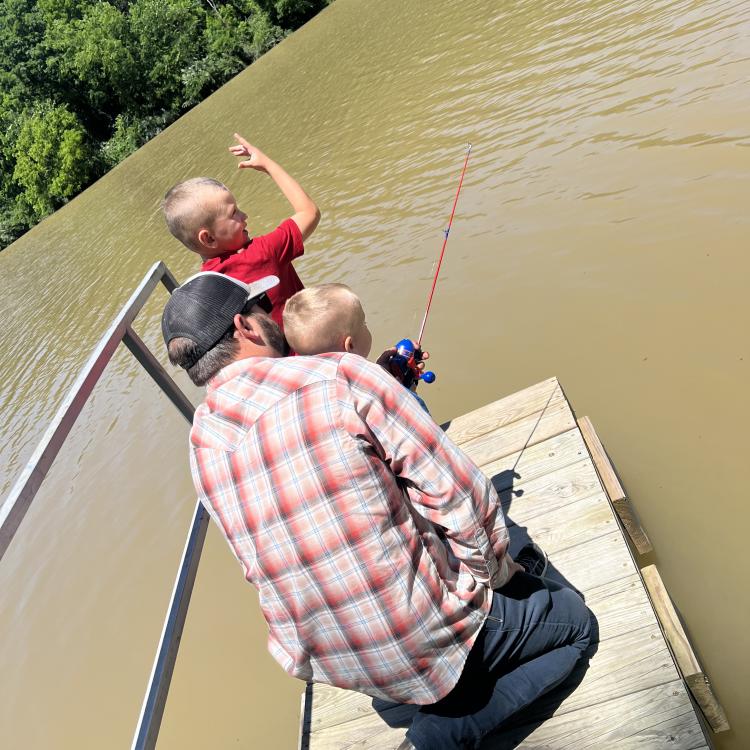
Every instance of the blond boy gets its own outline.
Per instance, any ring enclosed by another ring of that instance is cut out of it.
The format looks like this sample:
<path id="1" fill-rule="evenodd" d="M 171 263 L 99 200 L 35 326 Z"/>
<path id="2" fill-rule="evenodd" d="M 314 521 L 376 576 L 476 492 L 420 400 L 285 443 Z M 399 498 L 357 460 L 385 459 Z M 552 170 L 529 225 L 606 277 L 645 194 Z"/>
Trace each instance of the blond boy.
<path id="1" fill-rule="evenodd" d="M 281 326 L 283 308 L 288 298 L 304 287 L 291 262 L 304 253 L 304 242 L 316 228 L 320 218 L 320 211 L 298 183 L 278 164 L 235 132 L 237 144 L 229 148 L 230 153 L 242 159 L 238 164 L 239 169 L 254 169 L 270 176 L 292 206 L 293 214 L 270 233 L 251 237 L 247 229 L 247 214 L 240 210 L 232 193 L 219 181 L 205 177 L 189 179 L 174 186 L 166 194 L 162 206 L 169 231 L 189 249 L 202 258 L 201 271 L 213 271 L 226 274 L 247 284 L 267 276 L 277 276 L 281 283 L 268 293 L 273 305 L 272 318 Z"/>
<path id="2" fill-rule="evenodd" d="M 347 285 L 335 283 L 329 283 L 307 288 L 297 293 L 288 300 L 283 314 L 284 332 L 290 346 L 298 355 L 312 355 L 330 352 L 343 352 L 354 353 L 364 357 L 369 355 L 372 342 L 372 336 L 367 326 L 365 314 L 359 299 Z"/>
<path id="3" fill-rule="evenodd" d="M 360 300 L 348 286 L 336 282 L 307 288 L 298 292 L 287 301 L 283 314 L 284 334 L 291 348 L 299 355 L 313 355 L 331 352 L 345 352 L 367 357 L 370 353 L 372 338 Z M 395 348 L 389 348 L 378 358 L 377 363 L 397 377 L 389 365 L 390 359 L 395 352 Z M 424 401 L 412 390 L 413 394 L 425 411 L 429 411 Z M 430 356 L 425 352 L 425 359 Z"/>

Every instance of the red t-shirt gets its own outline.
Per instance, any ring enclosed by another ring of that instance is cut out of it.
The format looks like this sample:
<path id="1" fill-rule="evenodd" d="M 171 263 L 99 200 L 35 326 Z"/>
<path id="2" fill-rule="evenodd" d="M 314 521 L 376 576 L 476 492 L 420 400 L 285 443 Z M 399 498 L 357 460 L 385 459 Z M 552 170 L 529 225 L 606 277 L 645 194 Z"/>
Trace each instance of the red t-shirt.
<path id="1" fill-rule="evenodd" d="M 304 251 L 303 239 L 297 224 L 290 218 L 284 221 L 274 230 L 268 234 L 252 238 L 246 246 L 236 251 L 205 260 L 202 264 L 201 271 L 212 271 L 219 272 L 248 283 L 269 275 L 277 275 L 281 283 L 267 292 L 274 306 L 270 316 L 282 327 L 282 315 L 284 306 L 288 298 L 304 287 L 292 264 L 293 260 L 303 255 Z"/>

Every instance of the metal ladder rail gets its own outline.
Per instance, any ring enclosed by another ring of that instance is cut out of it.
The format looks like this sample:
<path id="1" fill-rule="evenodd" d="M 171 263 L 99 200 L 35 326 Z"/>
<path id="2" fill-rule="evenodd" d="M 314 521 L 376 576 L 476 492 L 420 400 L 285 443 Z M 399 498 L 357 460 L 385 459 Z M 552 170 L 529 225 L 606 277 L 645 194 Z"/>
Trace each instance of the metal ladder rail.
<path id="1" fill-rule="evenodd" d="M 0 560 L 4 556 L 41 485 L 99 379 L 122 341 L 188 422 L 192 423 L 194 406 L 164 369 L 150 350 L 130 326 L 160 281 L 171 293 L 179 284 L 163 262 L 157 262 L 150 269 L 99 342 L 66 395 L 50 424 L 0 508 Z M 201 504 L 197 503 L 188 534 L 135 734 L 132 747 L 138 749 L 155 747 L 207 528 L 209 516 Z"/>

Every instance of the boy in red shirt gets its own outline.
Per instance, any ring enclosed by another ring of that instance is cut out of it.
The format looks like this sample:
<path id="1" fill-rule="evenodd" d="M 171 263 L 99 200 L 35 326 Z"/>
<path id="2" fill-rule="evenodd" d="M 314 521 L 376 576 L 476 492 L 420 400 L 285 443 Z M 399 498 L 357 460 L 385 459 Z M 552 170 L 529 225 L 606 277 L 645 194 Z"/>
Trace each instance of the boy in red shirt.
<path id="1" fill-rule="evenodd" d="M 291 262 L 304 253 L 304 242 L 319 224 L 320 211 L 298 183 L 279 165 L 235 132 L 237 144 L 228 148 L 231 153 L 244 159 L 237 164 L 240 169 L 254 169 L 270 176 L 290 203 L 294 213 L 270 233 L 250 238 L 246 226 L 247 215 L 239 209 L 232 193 L 221 183 L 211 178 L 199 177 L 179 183 L 167 191 L 162 206 L 169 231 L 187 247 L 202 257 L 201 271 L 214 271 L 226 274 L 246 283 L 271 275 L 279 277 L 280 283 L 268 292 L 273 304 L 272 319 L 283 326 L 282 314 L 287 298 L 304 288 Z"/>

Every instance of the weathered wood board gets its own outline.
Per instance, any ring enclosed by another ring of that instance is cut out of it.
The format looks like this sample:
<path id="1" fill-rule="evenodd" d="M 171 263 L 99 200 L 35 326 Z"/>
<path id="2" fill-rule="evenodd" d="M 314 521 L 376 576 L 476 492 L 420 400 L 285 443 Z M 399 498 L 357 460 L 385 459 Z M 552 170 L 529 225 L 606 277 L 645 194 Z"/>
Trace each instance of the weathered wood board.
<path id="1" fill-rule="evenodd" d="M 677 669 L 637 567 L 575 417 L 557 380 L 553 378 L 451 421 L 445 431 L 494 481 L 508 519 L 513 553 L 531 538 L 549 553 L 550 576 L 580 590 L 598 623 L 598 642 L 590 648 L 588 664 L 580 664 L 572 677 L 581 683 L 567 695 L 551 693 L 516 717 L 503 730 L 486 739 L 483 747 L 490 750 L 505 748 L 620 748 L 624 750 L 695 750 L 712 746 Z M 376 713 L 368 696 L 323 685 L 307 687 L 300 747 L 312 750 L 341 750 L 351 748 L 387 750 L 399 746 L 415 707 L 399 706 Z"/>

